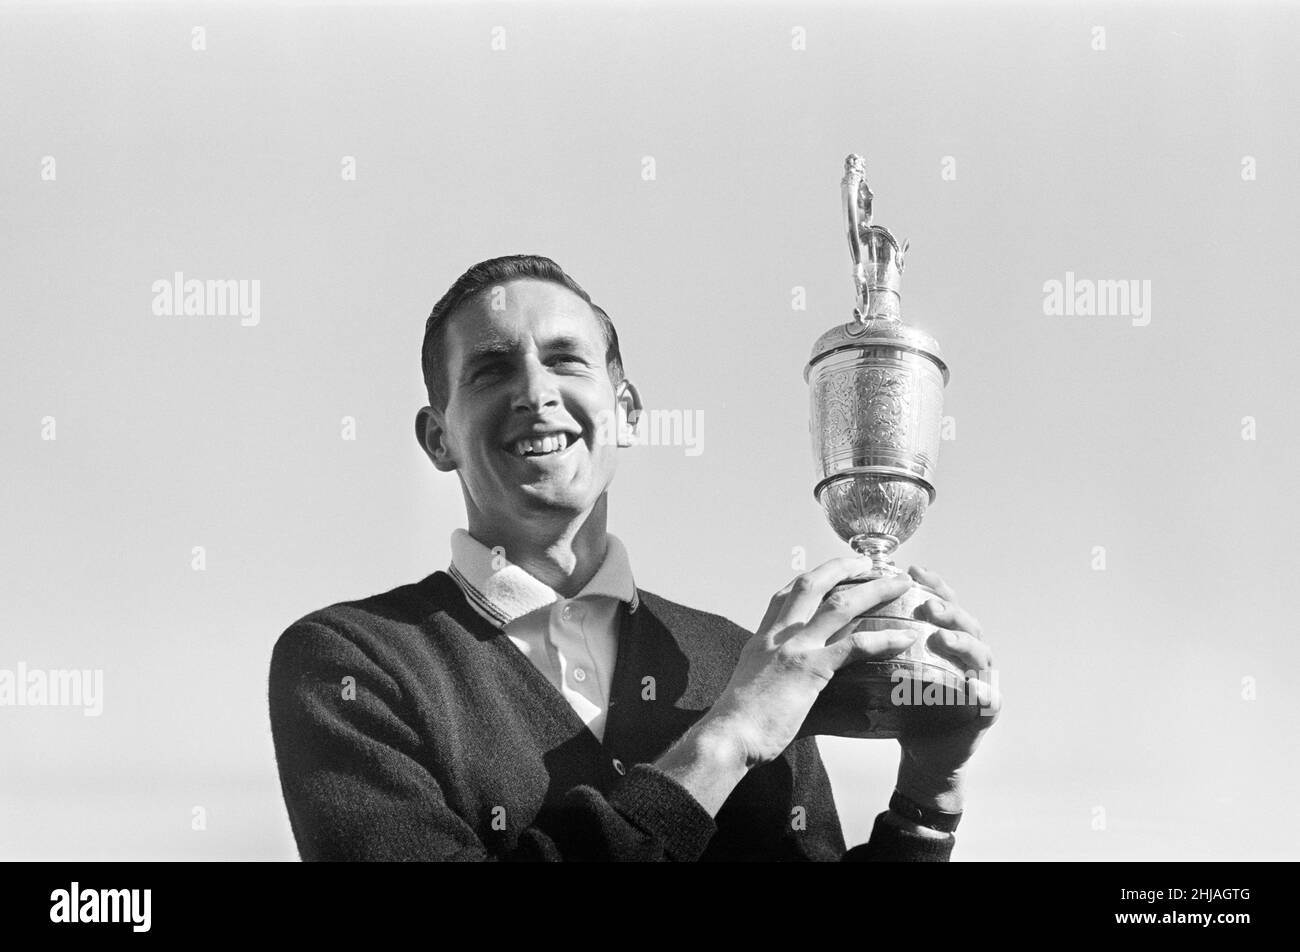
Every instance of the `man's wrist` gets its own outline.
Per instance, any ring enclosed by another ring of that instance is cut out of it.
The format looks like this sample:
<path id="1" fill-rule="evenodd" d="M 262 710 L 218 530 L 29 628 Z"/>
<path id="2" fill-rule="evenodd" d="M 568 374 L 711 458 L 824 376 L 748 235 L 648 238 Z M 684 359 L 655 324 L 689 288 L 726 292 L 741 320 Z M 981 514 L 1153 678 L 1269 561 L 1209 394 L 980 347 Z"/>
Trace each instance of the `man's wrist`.
<path id="1" fill-rule="evenodd" d="M 900 767 L 897 778 L 896 790 L 905 797 L 924 809 L 955 814 L 963 812 L 964 806 L 963 779 L 960 772 L 941 778 L 923 776 L 912 770 L 904 762 Z"/>
<path id="2" fill-rule="evenodd" d="M 746 752 L 737 737 L 725 724 L 706 716 L 681 737 L 654 765 L 686 788 L 711 816 L 715 816 L 736 785 L 748 771 Z"/>
<path id="3" fill-rule="evenodd" d="M 952 835 L 920 824 L 909 818 L 905 817 L 890 809 L 883 816 L 886 822 L 891 825 L 910 833 L 930 839 L 943 840 L 949 839 Z"/>
<path id="4" fill-rule="evenodd" d="M 745 774 L 752 765 L 739 731 L 733 728 L 727 719 L 710 713 L 706 715 L 689 730 L 683 739 L 700 759 L 722 772 Z"/>

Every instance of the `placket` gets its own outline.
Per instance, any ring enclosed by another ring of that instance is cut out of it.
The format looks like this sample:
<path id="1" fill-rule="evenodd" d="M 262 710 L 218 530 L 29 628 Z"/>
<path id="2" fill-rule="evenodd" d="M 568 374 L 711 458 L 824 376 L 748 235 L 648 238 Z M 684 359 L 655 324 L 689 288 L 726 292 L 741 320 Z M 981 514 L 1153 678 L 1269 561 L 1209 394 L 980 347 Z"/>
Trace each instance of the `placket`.
<path id="1" fill-rule="evenodd" d="M 548 628 L 549 638 L 558 660 L 561 691 L 574 706 L 583 720 L 599 736 L 603 731 L 605 703 L 601 680 L 602 676 L 589 643 L 586 625 L 591 615 L 591 608 L 579 599 L 558 601 L 551 608 Z"/>

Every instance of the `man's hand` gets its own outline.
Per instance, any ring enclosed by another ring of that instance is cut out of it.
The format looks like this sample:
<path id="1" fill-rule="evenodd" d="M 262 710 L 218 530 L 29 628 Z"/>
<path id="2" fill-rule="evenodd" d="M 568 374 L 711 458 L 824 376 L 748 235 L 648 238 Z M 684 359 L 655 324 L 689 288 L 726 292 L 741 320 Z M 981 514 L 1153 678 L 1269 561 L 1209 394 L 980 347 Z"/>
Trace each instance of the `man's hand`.
<path id="1" fill-rule="evenodd" d="M 881 660 L 898 655 L 915 641 L 914 631 L 849 631 L 857 616 L 902 594 L 912 583 L 906 576 L 880 579 L 829 593 L 838 582 L 866 574 L 871 569 L 871 559 L 849 557 L 832 560 L 798 577 L 774 596 L 755 634 L 744 647 L 733 676 L 708 715 L 710 729 L 717 729 L 739 746 L 748 768 L 776 759 L 795 738 L 817 696 L 840 667 L 858 660 Z"/>
<path id="2" fill-rule="evenodd" d="M 984 642 L 982 630 L 977 620 L 958 605 L 956 594 L 938 574 L 913 566 L 909 571 L 911 576 L 937 593 L 941 598 L 928 601 L 921 607 L 926 619 L 941 627 L 928 638 L 927 647 L 950 660 L 960 669 L 973 675 L 967 679 L 967 690 L 975 690 L 979 696 L 980 716 L 957 729 L 939 735 L 900 738 L 902 749 L 897 788 L 903 794 L 923 806 L 947 812 L 961 812 L 963 808 L 962 778 L 964 768 L 988 729 L 1000 713 L 1002 700 L 992 676 L 993 663 L 992 652 Z"/>

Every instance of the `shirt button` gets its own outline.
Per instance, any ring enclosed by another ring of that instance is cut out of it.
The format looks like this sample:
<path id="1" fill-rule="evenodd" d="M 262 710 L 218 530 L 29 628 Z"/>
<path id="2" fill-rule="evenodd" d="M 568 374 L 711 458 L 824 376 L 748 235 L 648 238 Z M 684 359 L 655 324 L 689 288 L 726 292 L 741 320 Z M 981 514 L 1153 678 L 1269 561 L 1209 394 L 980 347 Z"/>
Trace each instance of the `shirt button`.
<path id="1" fill-rule="evenodd" d="M 565 604 L 561 611 L 561 616 L 564 620 L 568 621 L 572 619 L 574 615 L 574 610 L 572 605 Z"/>
<path id="2" fill-rule="evenodd" d="M 585 670 L 581 667 L 576 667 L 573 672 L 573 676 L 576 681 L 580 683 L 585 681 L 587 676 Z"/>
<path id="3" fill-rule="evenodd" d="M 621 760 L 614 758 L 612 762 L 614 770 L 621 776 L 626 775 L 626 769 Z"/>

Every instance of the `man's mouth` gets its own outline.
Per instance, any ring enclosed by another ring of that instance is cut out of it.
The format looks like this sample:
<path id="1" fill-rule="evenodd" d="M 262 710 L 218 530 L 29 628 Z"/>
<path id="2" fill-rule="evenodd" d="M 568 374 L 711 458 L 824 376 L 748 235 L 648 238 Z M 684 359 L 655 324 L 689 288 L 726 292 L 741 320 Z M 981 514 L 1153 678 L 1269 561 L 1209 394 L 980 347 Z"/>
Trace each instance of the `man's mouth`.
<path id="1" fill-rule="evenodd" d="M 524 458 L 535 458 L 552 456 L 562 454 L 581 438 L 578 435 L 563 431 L 557 431 L 553 433 L 518 440 L 508 446 L 507 450 L 516 456 Z"/>

